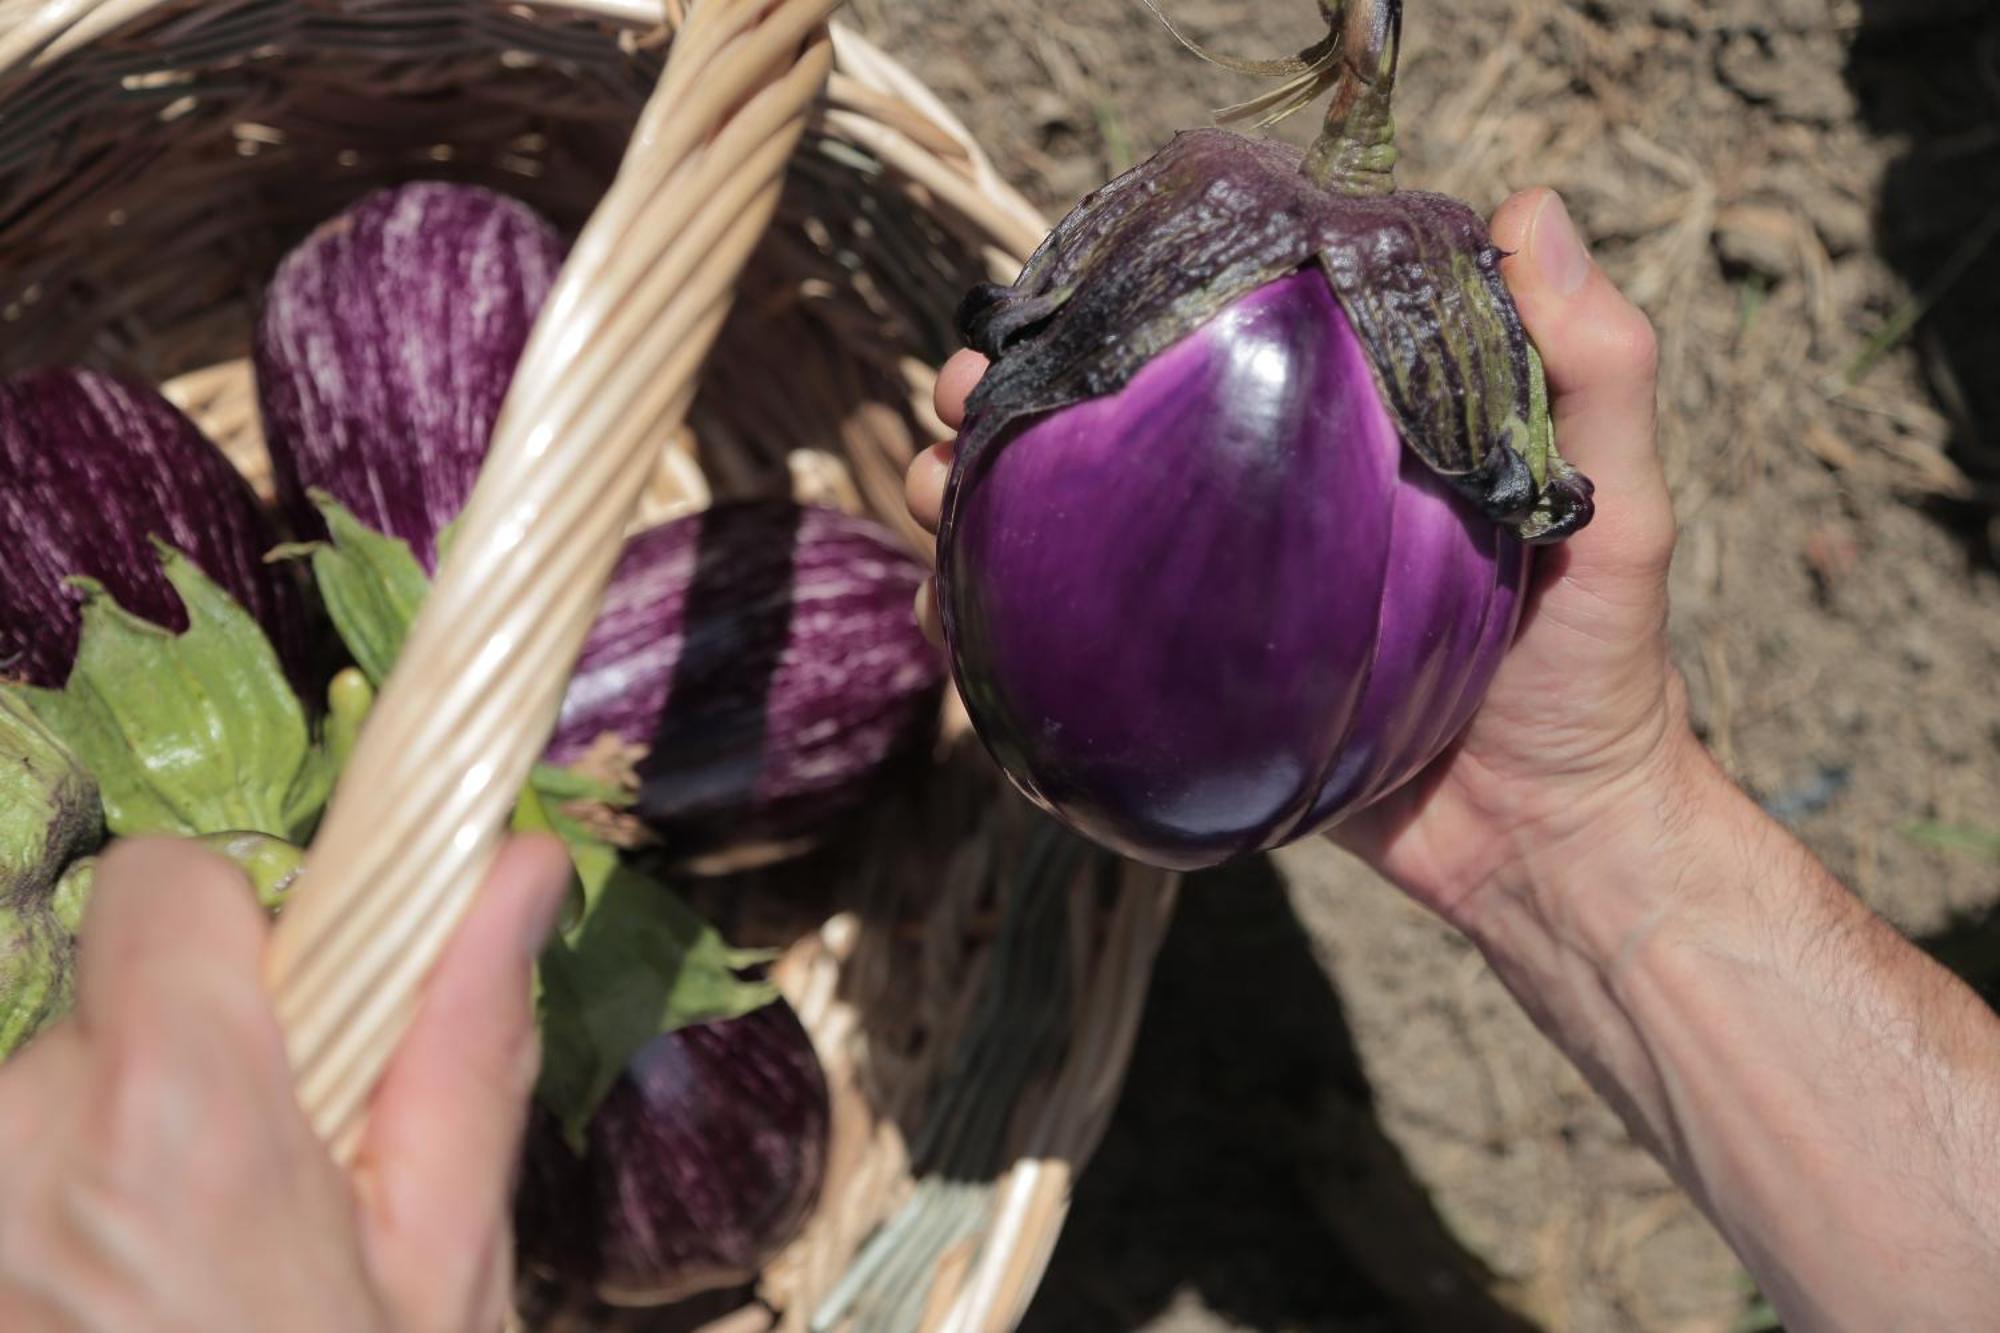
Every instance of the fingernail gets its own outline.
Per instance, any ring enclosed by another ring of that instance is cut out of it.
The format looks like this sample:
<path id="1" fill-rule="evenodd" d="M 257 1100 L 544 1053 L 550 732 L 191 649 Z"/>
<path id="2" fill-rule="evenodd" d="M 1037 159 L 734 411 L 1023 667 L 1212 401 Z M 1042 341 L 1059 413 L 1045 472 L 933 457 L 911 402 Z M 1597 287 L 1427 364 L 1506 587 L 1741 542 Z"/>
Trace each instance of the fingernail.
<path id="1" fill-rule="evenodd" d="M 1561 296 L 1571 296 L 1580 289 L 1588 279 L 1592 266 L 1590 257 L 1560 196 L 1551 191 L 1538 211 L 1531 230 L 1530 249 L 1536 268 L 1546 282 Z"/>

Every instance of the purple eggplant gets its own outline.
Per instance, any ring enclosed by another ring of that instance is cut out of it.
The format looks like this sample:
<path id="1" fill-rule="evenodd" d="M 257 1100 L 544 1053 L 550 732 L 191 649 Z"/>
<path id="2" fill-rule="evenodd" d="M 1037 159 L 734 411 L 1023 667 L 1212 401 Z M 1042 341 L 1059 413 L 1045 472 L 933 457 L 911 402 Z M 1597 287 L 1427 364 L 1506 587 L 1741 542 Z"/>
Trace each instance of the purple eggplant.
<path id="1" fill-rule="evenodd" d="M 182 551 L 257 619 L 295 679 L 304 679 L 311 648 L 304 599 L 290 571 L 263 560 L 278 538 L 248 485 L 192 423 L 154 390 L 88 370 L 55 368 L 29 372 L 0 384 L 0 548 L 7 552 L 7 574 L 0 582 L 0 673 L 43 686 L 62 686 L 76 657 L 80 632 L 80 594 L 66 581 L 77 575 L 97 580 L 128 612 L 176 631 L 187 628 L 186 610 L 165 576 L 154 538 Z"/>
<path id="2" fill-rule="evenodd" d="M 371 528 L 405 540 L 428 571 L 436 569 L 436 537 L 458 514 L 472 491 L 498 413 L 534 321 L 563 261 L 564 245 L 556 230 L 523 203 L 478 187 L 421 181 L 372 194 L 314 232 L 283 261 L 268 292 L 255 337 L 255 367 L 279 499 L 296 531 L 318 537 L 325 528 L 308 492 L 323 488 Z"/>
<path id="3" fill-rule="evenodd" d="M 622 555 L 566 696 L 549 756 L 557 764 L 576 761 L 607 735 L 639 752 L 636 814 L 676 854 L 808 840 L 860 803 L 898 762 L 922 750 L 934 731 L 945 667 L 914 621 L 913 602 L 926 570 L 878 525 L 833 511 L 783 502 L 745 502 L 721 505 L 637 535 Z"/>
<path id="4" fill-rule="evenodd" d="M 788 1006 L 780 1001 L 731 1020 L 688 1027 L 654 1038 L 638 1052 L 592 1116 L 581 1155 L 564 1139 L 554 1116 L 537 1106 L 531 1123 L 516 1208 L 518 1248 L 527 1267 L 614 1304 L 651 1305 L 746 1282 L 797 1232 L 817 1199 L 827 1155 L 830 1112 L 825 1080 L 809 1038 Z"/>
<path id="5" fill-rule="evenodd" d="M 960 311 L 968 340 L 994 363 L 973 396 L 949 480 L 939 541 L 938 593 L 954 671 L 978 733 L 1022 791 L 1087 835 L 1138 860 L 1190 869 L 1279 844 L 1327 826 L 1406 781 L 1450 742 L 1478 705 L 1512 636 L 1534 545 L 1561 540 L 1591 518 L 1591 486 L 1555 452 L 1541 367 L 1498 272 L 1499 254 L 1473 211 L 1443 196 L 1394 190 L 1389 100 L 1401 14 L 1397 0 L 1354 0 L 1322 9 L 1345 27 L 1320 69 L 1335 89 L 1327 132 L 1308 153 L 1218 130 L 1183 134 L 1152 160 L 1086 199 L 1049 237 L 1012 288 L 979 288 Z"/>

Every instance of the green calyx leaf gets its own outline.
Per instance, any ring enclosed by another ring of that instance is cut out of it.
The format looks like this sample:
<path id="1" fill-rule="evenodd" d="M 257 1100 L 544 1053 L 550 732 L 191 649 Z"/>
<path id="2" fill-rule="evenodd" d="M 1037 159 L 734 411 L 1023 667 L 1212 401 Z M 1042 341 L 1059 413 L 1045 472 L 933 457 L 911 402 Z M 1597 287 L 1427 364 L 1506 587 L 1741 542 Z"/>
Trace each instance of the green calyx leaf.
<path id="1" fill-rule="evenodd" d="M 297 845 L 257 832 L 227 831 L 196 838 L 198 844 L 227 858 L 237 865 L 249 880 L 261 906 L 274 913 L 282 907 L 303 868 L 305 851 Z"/>
<path id="2" fill-rule="evenodd" d="M 67 1013 L 73 1005 L 76 940 L 94 886 L 97 858 L 88 856 L 71 862 L 43 900 L 17 900 L 0 909 L 0 1059 L 4 1059 Z M 274 912 L 280 908 L 302 869 L 304 852 L 299 847 L 257 832 L 230 832 L 203 836 L 193 841 L 230 859 L 245 872 L 262 906 Z"/>
<path id="3" fill-rule="evenodd" d="M 88 857 L 73 863 L 55 882 L 45 901 L 16 902 L 0 913 L 0 1060 L 9 1056 L 68 1011 L 73 1003 L 75 940 L 89 896 L 95 861 Z"/>
<path id="4" fill-rule="evenodd" d="M 94 850 L 103 835 L 103 817 L 96 784 L 77 757 L 17 693 L 0 688 L 0 909 L 40 902 L 72 858 Z"/>
<path id="5" fill-rule="evenodd" d="M 581 803 L 615 808 L 630 804 L 634 794 L 619 785 L 544 763 L 535 766 L 513 814 L 515 831 L 554 833 L 566 844 L 577 872 L 562 927 L 541 956 L 536 979 L 544 1055 L 538 1096 L 558 1117 L 573 1145 L 580 1147 L 584 1128 L 634 1053 L 649 1040 L 683 1026 L 737 1017 L 775 1000 L 775 987 L 740 975 L 767 956 L 730 949 L 718 933 L 672 890 L 625 864 L 616 847 L 598 838 L 566 811 Z M 387 678 L 429 589 L 429 581 L 406 543 L 373 531 L 327 495 L 314 496 L 329 529 L 330 541 L 285 552 L 309 554 L 324 602 L 363 679 L 335 680 L 329 699 L 328 745 L 339 755 L 350 753 L 372 699 L 372 689 Z M 440 538 L 441 554 L 454 532 L 449 528 Z"/>
<path id="6" fill-rule="evenodd" d="M 308 556 L 325 605 L 339 635 L 368 681 L 379 688 L 391 669 L 428 590 L 430 582 L 405 541 L 372 530 L 325 492 L 315 491 L 311 494 L 327 525 L 331 540 L 280 547 L 272 558 Z"/>
<path id="7" fill-rule="evenodd" d="M 75 580 L 85 594 L 81 646 L 68 683 L 60 690 L 20 687 L 20 696 L 78 755 L 99 784 L 107 825 L 118 836 L 154 833 L 194 836 L 223 829 L 251 831 L 302 842 L 323 807 L 331 786 L 332 768 L 313 745 L 306 717 L 270 643 L 254 619 L 180 552 L 159 543 L 164 572 L 187 608 L 189 629 L 178 635 L 126 612 L 94 581 Z"/>
<path id="8" fill-rule="evenodd" d="M 1509 447 L 1526 463 L 1535 488 L 1534 506 L 1515 525 L 1516 534 L 1530 545 L 1560 539 L 1589 518 L 1592 486 L 1557 452 L 1544 365 L 1534 344 L 1524 341 L 1528 399 L 1526 421 L 1517 416 L 1508 418 L 1501 429 Z"/>
<path id="9" fill-rule="evenodd" d="M 85 858 L 102 840 L 103 819 L 95 784 L 78 759 L 16 693 L 0 689 L 0 1059 L 11 1053 L 69 1008 L 75 935 L 87 894 L 89 860 Z"/>
<path id="10" fill-rule="evenodd" d="M 766 981 L 745 979 L 742 970 L 768 960 L 769 954 L 731 949 L 716 930 L 671 889 L 625 863 L 616 848 L 591 837 L 575 823 L 545 806 L 530 788 L 515 819 L 516 829 L 541 828 L 561 836 L 572 853 L 583 908 L 545 949 L 538 970 L 540 1018 L 545 1055 L 537 1095 L 558 1118 L 573 1147 L 580 1149 L 588 1122 L 632 1056 L 653 1037 L 687 1026 L 737 1017 L 777 1000 L 777 990 Z"/>

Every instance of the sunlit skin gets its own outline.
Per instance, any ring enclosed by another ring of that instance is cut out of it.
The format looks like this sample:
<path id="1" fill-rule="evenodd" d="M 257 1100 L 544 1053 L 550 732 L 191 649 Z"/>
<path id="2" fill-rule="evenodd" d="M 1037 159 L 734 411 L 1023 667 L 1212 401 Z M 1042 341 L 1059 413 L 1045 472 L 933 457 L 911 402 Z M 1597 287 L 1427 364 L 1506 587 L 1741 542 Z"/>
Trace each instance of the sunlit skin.
<path id="1" fill-rule="evenodd" d="M 1991 1327 L 2000 1296 L 2000 1020 L 1965 987 L 1871 914 L 1721 774 L 1691 735 L 1663 634 L 1673 517 L 1653 445 L 1653 339 L 1646 323 L 1593 266 L 1553 194 L 1510 199 L 1493 222 L 1516 299 L 1548 366 L 1561 448 L 1598 483 L 1599 520 L 1546 561 L 1514 651 L 1464 741 L 1402 794 L 1340 827 L 1336 837 L 1473 938 L 1497 974 L 1713 1217 L 1793 1330 L 1967 1330 Z M 357 1167 L 344 1175 L 313 1136 L 298 1104 L 262 970 L 268 923 L 235 867 L 184 843 L 122 844 L 104 857 L 84 927 L 76 1011 L 0 1068 L 0 1328 L 27 1333 L 141 1333 L 283 1328 L 288 1333 L 489 1333 L 502 1326 L 511 1272 L 508 1198 L 536 1056 L 528 978 L 568 875 L 560 847 L 534 839 L 511 844 L 427 982 L 418 1015 L 376 1096 Z M 935 523 L 948 454 L 933 452 L 911 469 L 912 512 Z M 942 377 L 939 410 L 956 422 L 981 365 L 962 357 Z"/>
<path id="2" fill-rule="evenodd" d="M 1600 807 L 1682 760 L 1676 743 L 1686 727 L 1665 640 L 1665 581 L 1675 521 L 1654 447 L 1654 341 L 1650 324 L 1590 262 L 1537 281 L 1522 281 L 1536 222 L 1553 194 L 1517 195 L 1492 220 L 1497 245 L 1517 253 L 1504 270 L 1551 379 L 1552 413 L 1565 455 L 1599 487 L 1600 507 L 1617 515 L 1540 554 L 1536 593 L 1517 640 L 1474 723 L 1453 754 L 1413 787 L 1341 827 L 1337 837 L 1448 918 L 1459 921 L 1494 864 L 1518 843 L 1553 853 L 1593 821 Z M 947 443 L 922 454 L 907 474 L 907 496 L 913 516 L 935 529 L 953 448 Z M 943 368 L 936 392 L 939 415 L 954 428 L 963 421 L 965 399 L 984 371 L 984 357 L 962 351 Z M 935 598 L 927 592 L 918 602 L 927 630 L 938 636 Z M 1550 707 L 1551 681 L 1561 681 L 1565 708 Z"/>
<path id="3" fill-rule="evenodd" d="M 1665 620 L 1675 518 L 1655 444 L 1656 346 L 1651 325 L 1594 264 L 1557 196 L 1542 189 L 1511 197 L 1491 220 L 1508 284 L 1548 371 L 1558 448 L 1596 484 L 1597 521 L 1541 555 L 1520 632 L 1479 712 L 1458 743 L 1409 786 L 1340 824 L 1330 836 L 1471 937 L 1519 1000 L 1715 1220 L 1794 1331 L 1987 1328 L 2000 1304 L 2000 1020 L 1963 985 L 1876 918 L 1721 773 L 1689 730 L 1683 685 L 1669 659 Z M 953 453 L 947 443 L 920 456 L 906 478 L 911 513 L 935 530 Z M 936 390 L 939 416 L 956 428 L 986 363 L 964 352 L 944 367 Z M 918 615 L 937 638 L 936 602 L 928 587 L 918 597 Z"/>
<path id="4" fill-rule="evenodd" d="M 269 922 L 235 866 L 189 844 L 158 839 L 122 843 L 102 858 L 83 930 L 76 1010 L 0 1068 L 0 1327 L 11 1333 L 218 1333 L 230 1329 L 297 1333 L 492 1333 L 501 1327 L 511 1289 L 510 1185 L 538 1054 L 530 1007 L 529 970 L 559 906 L 569 863 L 554 841 L 522 840 L 508 846 L 425 986 L 415 1023 L 394 1053 L 351 1174 L 336 1166 L 302 1113 L 262 970 Z"/>

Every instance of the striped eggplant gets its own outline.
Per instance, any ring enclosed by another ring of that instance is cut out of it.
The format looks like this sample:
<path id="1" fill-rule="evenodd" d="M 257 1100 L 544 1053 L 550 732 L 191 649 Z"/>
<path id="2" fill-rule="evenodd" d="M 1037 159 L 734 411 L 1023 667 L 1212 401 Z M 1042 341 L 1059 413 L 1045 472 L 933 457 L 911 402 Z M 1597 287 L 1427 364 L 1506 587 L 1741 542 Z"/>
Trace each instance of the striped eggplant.
<path id="1" fill-rule="evenodd" d="M 676 854 L 694 855 L 760 843 L 771 851 L 808 841 L 864 798 L 894 763 L 923 748 L 933 731 L 943 684 L 943 662 L 914 622 L 913 602 L 926 570 L 878 525 L 830 510 L 777 501 L 727 503 L 642 533 L 627 545 L 566 696 L 549 756 L 556 763 L 576 762 L 607 736 L 638 754 L 636 815 Z"/>
<path id="2" fill-rule="evenodd" d="M 529 1269 L 618 1305 L 654 1305 L 746 1282 L 798 1231 L 817 1198 L 828 1150 L 830 1110 L 826 1083 L 810 1040 L 791 1009 L 782 1000 L 733 1019 L 690 1026 L 655 1037 L 636 1052 L 588 1124 L 581 1154 L 573 1150 L 549 1113 L 537 1106 L 531 1121 L 516 1205 L 516 1235 Z"/>
<path id="3" fill-rule="evenodd" d="M 12 692 L 0 689 L 0 1057 L 10 1053 L 66 1008 L 70 993 L 74 936 L 88 891 L 85 878 L 65 873 L 77 859 L 93 850 L 104 834 L 96 784 L 68 749 Z"/>
<path id="4" fill-rule="evenodd" d="M 322 536 L 325 528 L 308 492 L 323 488 L 371 528 L 405 540 L 426 568 L 435 570 L 437 535 L 456 517 L 472 490 L 497 415 L 534 320 L 557 274 L 565 248 L 556 230 L 526 205 L 482 188 L 420 181 L 372 194 L 319 228 L 282 261 L 266 297 L 255 335 L 254 357 L 260 399 L 279 497 L 290 521 L 302 535 Z"/>
<path id="5" fill-rule="evenodd" d="M 75 660 L 81 627 L 80 594 L 67 580 L 79 575 L 98 581 L 128 612 L 176 631 L 187 628 L 185 605 L 170 585 L 153 539 L 174 545 L 254 616 L 296 678 L 304 678 L 310 646 L 304 597 L 290 572 L 264 562 L 277 536 L 247 483 L 188 419 L 150 388 L 88 370 L 55 368 L 29 372 L 0 384 L 0 550 L 7 551 L 7 570 L 0 582 L 0 675 L 60 687 Z"/>

